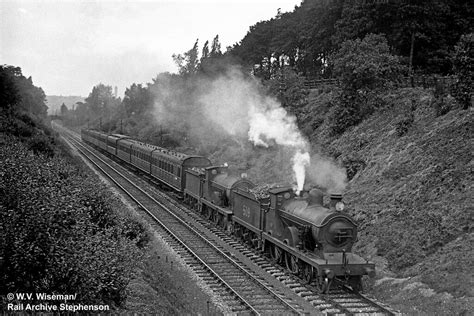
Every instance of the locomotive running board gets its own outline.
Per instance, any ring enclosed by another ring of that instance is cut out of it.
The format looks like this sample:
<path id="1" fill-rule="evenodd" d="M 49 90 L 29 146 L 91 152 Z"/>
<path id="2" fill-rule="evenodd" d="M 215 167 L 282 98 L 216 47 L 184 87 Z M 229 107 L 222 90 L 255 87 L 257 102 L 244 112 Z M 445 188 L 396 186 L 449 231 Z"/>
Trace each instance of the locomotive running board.
<path id="1" fill-rule="evenodd" d="M 343 267 L 342 260 L 342 253 L 327 253 L 323 254 L 324 258 L 319 257 L 309 252 L 304 253 L 297 249 L 287 245 L 263 231 L 262 236 L 263 241 L 268 241 L 274 244 L 308 264 L 319 267 L 320 269 L 324 269 L 328 268 L 334 271 L 336 276 L 346 275 L 347 273 Z M 374 263 L 368 262 L 361 257 L 353 253 L 346 253 L 347 263 L 350 268 L 350 275 L 361 275 L 366 274 L 366 268 L 376 269 Z"/>
<path id="2" fill-rule="evenodd" d="M 236 222 L 250 230 L 257 234 L 259 237 L 262 232 L 257 228 L 253 226 L 248 224 L 248 223 L 235 216 L 234 215 L 232 219 L 235 223 Z"/>
<path id="3" fill-rule="evenodd" d="M 202 203 L 211 208 L 216 210 L 220 213 L 224 214 L 225 215 L 232 215 L 233 213 L 232 211 L 221 207 L 214 204 L 204 199 L 201 199 Z"/>

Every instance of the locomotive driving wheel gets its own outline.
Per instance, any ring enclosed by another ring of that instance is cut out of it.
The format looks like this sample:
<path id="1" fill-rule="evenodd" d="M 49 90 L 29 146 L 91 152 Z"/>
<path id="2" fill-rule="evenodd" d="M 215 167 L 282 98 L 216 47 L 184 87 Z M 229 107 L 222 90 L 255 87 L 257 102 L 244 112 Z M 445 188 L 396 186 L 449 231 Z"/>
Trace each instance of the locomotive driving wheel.
<path id="1" fill-rule="evenodd" d="M 290 272 L 296 275 L 298 275 L 300 269 L 298 261 L 300 260 L 295 256 L 289 253 L 286 253 L 285 258 L 287 268 L 291 271 Z"/>
<path id="2" fill-rule="evenodd" d="M 218 213 L 217 215 L 216 224 L 218 227 L 222 228 L 223 226 L 223 218 L 222 214 Z"/>
<path id="3" fill-rule="evenodd" d="M 235 232 L 235 228 L 233 223 L 231 221 L 228 225 L 228 234 L 233 235 Z"/>
<path id="4" fill-rule="evenodd" d="M 283 251 L 277 246 L 272 244 L 270 247 L 270 253 L 271 257 L 276 263 L 280 263 L 283 255 Z"/>
<path id="5" fill-rule="evenodd" d="M 311 283 L 313 280 L 313 267 L 310 265 L 305 263 L 303 269 L 303 278 L 307 284 L 311 284 Z"/>

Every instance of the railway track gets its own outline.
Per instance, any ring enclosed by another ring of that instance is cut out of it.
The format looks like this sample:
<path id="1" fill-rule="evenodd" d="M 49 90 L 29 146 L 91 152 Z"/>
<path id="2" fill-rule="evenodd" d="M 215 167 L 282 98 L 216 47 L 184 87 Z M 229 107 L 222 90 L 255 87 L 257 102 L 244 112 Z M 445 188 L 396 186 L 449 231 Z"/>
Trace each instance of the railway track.
<path id="1" fill-rule="evenodd" d="M 116 169 L 121 169 L 122 179 L 133 178 L 143 190 L 137 186 L 130 190 L 130 195 L 137 191 L 148 197 L 148 201 L 141 206 L 149 220 L 153 222 L 154 226 L 167 242 L 211 289 L 222 297 L 225 303 L 235 312 L 262 314 L 301 314 L 322 312 L 328 315 L 395 315 L 396 313 L 372 298 L 341 288 L 332 290 L 326 295 L 319 295 L 314 285 L 308 284 L 273 262 L 263 254 L 235 239 L 211 224 L 196 213 L 184 206 L 167 194 L 149 185 L 151 179 L 145 180 L 115 163 Z M 166 207 L 173 215 L 169 221 L 172 232 L 178 232 L 177 234 L 169 233 L 163 226 L 168 224 L 168 220 L 163 220 L 160 214 L 161 224 L 154 214 L 157 203 L 166 203 Z M 82 152 L 92 154 L 94 158 L 88 158 L 104 165 L 105 161 L 80 143 L 80 139 L 77 135 L 69 134 L 70 140 L 75 146 L 80 147 Z M 194 232 L 186 235 L 192 242 L 183 241 L 185 233 L 175 228 L 177 217 L 189 225 Z M 193 239 L 203 239 L 213 250 L 206 250 L 201 243 L 194 244 Z M 255 290 L 249 287 L 249 282 L 259 284 L 262 288 Z M 223 262 L 227 260 L 234 261 L 232 269 L 226 267 Z M 219 276 L 220 274 L 234 276 L 234 279 Z M 154 200 L 151 196 L 158 196 L 161 202 Z M 288 295 L 288 291 L 292 292 L 297 298 Z M 254 301 L 246 302 L 248 296 Z M 237 285 L 246 285 L 240 290 Z M 256 306 L 254 311 L 249 305 Z M 204 258 L 209 258 L 209 265 Z M 243 270 L 245 277 L 240 276 Z M 218 255 L 219 251 L 225 255 Z M 265 286 L 268 291 L 265 295 Z"/>
<path id="2" fill-rule="evenodd" d="M 159 233 L 184 259 L 203 278 L 209 278 L 215 288 L 233 312 L 254 314 L 258 315 L 267 314 L 305 314 L 304 310 L 265 284 L 250 270 L 234 259 L 220 247 L 214 245 L 203 237 L 196 229 L 175 215 L 166 204 L 159 201 L 128 179 L 126 175 L 111 166 L 100 157 L 71 136 L 69 135 L 66 140 L 73 146 L 116 185 L 144 210 L 159 228 Z"/>

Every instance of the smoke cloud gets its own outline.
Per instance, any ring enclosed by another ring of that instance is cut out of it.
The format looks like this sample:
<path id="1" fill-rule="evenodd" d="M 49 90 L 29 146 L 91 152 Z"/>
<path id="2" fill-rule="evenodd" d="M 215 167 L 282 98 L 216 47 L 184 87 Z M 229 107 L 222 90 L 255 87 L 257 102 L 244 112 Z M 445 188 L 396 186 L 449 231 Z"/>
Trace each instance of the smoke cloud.
<path id="1" fill-rule="evenodd" d="M 248 173 L 251 180 L 258 182 L 263 181 L 270 183 L 295 183 L 295 190 L 299 192 L 305 184 L 305 178 L 308 173 L 312 182 L 322 187 L 338 187 L 344 180 L 331 179 L 331 172 L 341 172 L 336 165 L 317 156 L 310 157 L 310 147 L 308 142 L 298 129 L 296 118 L 285 110 L 276 99 L 265 94 L 260 84 L 254 79 L 245 75 L 238 69 L 232 68 L 224 75 L 214 79 L 184 80 L 169 74 L 157 78 L 152 86 L 155 98 L 154 116 L 160 126 L 178 134 L 185 130 L 187 146 L 219 163 L 227 162 Z"/>
<path id="2" fill-rule="evenodd" d="M 347 177 L 346 173 L 344 169 L 336 165 L 336 163 L 332 161 L 317 154 L 316 154 L 311 157 L 311 164 L 308 168 L 308 177 L 311 182 L 319 187 L 326 189 L 330 193 L 342 193 L 347 185 Z"/>

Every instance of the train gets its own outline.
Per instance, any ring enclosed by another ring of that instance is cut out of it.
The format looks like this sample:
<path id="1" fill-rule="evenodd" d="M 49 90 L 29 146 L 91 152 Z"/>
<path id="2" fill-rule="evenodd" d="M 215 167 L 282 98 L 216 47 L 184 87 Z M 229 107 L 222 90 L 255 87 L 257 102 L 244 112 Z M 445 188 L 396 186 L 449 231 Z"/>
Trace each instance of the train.
<path id="1" fill-rule="evenodd" d="M 138 141 L 121 134 L 108 134 L 92 129 L 83 129 L 80 136 L 84 142 L 122 161 L 157 181 L 179 195 L 186 204 L 227 233 L 235 236 L 250 246 L 264 253 L 278 263 L 284 266 L 291 272 L 316 287 L 319 292 L 326 293 L 336 284 L 347 286 L 356 291 L 362 291 L 362 277 L 366 275 L 372 278 L 375 276 L 375 265 L 352 252 L 352 248 L 357 239 L 357 225 L 353 218 L 345 212 L 341 194 L 330 194 L 328 205 L 324 204 L 324 192 L 316 187 L 297 194 L 291 186 L 281 186 L 263 190 L 248 179 L 245 174 L 237 175 L 231 172 L 228 166 L 216 166 L 205 156 L 189 155 Z"/>

